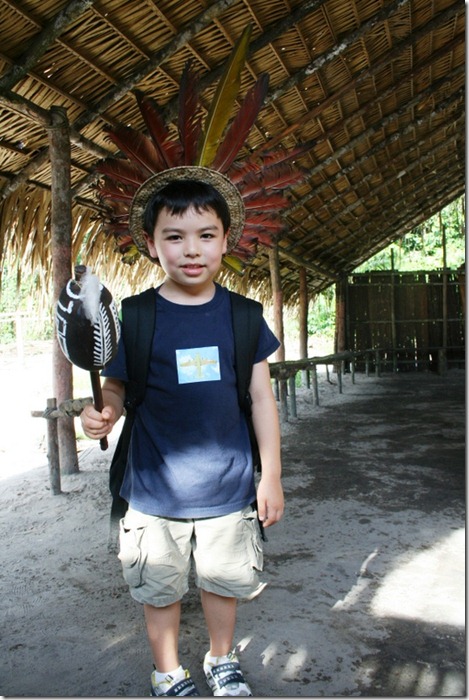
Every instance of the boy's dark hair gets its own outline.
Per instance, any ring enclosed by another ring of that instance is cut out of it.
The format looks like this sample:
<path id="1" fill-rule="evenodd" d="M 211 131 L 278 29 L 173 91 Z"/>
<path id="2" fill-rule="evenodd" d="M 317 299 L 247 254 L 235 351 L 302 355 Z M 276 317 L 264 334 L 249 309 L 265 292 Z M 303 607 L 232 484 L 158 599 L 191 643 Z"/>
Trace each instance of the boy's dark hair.
<path id="1" fill-rule="evenodd" d="M 144 230 L 151 235 L 154 230 L 159 213 L 166 208 L 173 215 L 182 215 L 192 206 L 197 212 L 213 210 L 220 219 L 225 233 L 230 228 L 231 219 L 228 206 L 224 198 L 217 189 L 210 184 L 198 180 L 188 179 L 171 182 L 155 193 L 149 200 L 144 213 Z"/>

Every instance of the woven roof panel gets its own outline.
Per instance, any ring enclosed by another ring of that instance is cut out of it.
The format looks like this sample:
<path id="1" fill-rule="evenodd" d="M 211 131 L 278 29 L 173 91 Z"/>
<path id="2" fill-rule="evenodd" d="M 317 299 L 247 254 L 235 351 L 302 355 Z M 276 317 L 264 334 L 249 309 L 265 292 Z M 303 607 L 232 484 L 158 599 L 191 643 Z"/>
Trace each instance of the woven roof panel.
<path id="1" fill-rule="evenodd" d="M 112 242 L 104 238 L 97 214 L 99 207 L 93 189 L 95 163 L 116 149 L 106 135 L 105 126 L 130 125 L 143 128 L 133 90 L 148 92 L 159 102 L 166 117 L 174 122 L 181 71 L 189 57 L 200 72 L 203 104 L 207 107 L 226 58 L 247 23 L 253 23 L 248 59 L 242 74 L 239 101 L 262 72 L 269 72 L 270 84 L 267 100 L 247 141 L 246 148 L 308 144 L 308 152 L 298 160 L 308 176 L 290 191 L 291 205 L 284 214 L 285 229 L 279 239 L 285 297 L 296 297 L 301 264 L 306 268 L 310 291 L 319 291 L 464 192 L 464 156 L 465 4 L 460 0 L 221 0 L 207 3 L 196 0 L 103 0 L 94 3 L 89 0 L 11 0 L 0 3 L 0 188 L 2 192 L 0 219 L 4 233 L 2 255 L 14 249 L 48 265 L 48 216 L 39 205 L 49 206 L 50 171 L 47 123 L 50 107 L 65 107 L 71 127 L 75 247 L 87 238 L 89 260 L 136 279 L 144 273 L 117 264 Z M 268 251 L 261 246 L 245 273 L 251 285 L 262 286 L 269 275 Z M 20 204 L 19 192 L 26 192 L 31 211 Z"/>

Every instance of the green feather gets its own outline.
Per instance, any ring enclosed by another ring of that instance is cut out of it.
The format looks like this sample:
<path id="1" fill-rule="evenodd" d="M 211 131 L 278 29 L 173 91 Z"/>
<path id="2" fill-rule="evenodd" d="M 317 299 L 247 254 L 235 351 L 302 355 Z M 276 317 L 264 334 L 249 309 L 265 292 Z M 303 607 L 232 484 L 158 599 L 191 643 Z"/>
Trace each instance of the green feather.
<path id="1" fill-rule="evenodd" d="M 232 107 L 239 90 L 241 72 L 245 63 L 252 27 L 250 23 L 244 30 L 238 41 L 233 49 L 217 88 L 205 120 L 204 129 L 198 149 L 198 153 L 195 165 L 209 167 L 214 159 L 223 133 L 231 114 Z"/>

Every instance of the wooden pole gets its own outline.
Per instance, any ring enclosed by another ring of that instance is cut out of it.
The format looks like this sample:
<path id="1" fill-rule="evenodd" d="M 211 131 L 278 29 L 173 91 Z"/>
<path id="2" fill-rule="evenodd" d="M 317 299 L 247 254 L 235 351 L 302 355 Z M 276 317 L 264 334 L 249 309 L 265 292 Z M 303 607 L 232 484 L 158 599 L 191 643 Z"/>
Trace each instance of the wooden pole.
<path id="1" fill-rule="evenodd" d="M 60 465 L 59 456 L 57 419 L 52 417 L 47 420 L 48 448 L 48 453 L 49 475 L 52 495 L 57 495 L 61 494 L 61 486 Z M 53 410 L 57 408 L 57 402 L 55 398 L 47 399 L 47 408 Z"/>
<path id="2" fill-rule="evenodd" d="M 61 291 L 72 275 L 72 255 L 71 248 L 72 226 L 71 203 L 71 152 L 68 120 L 65 108 L 53 106 L 50 111 L 51 122 L 48 130 L 51 167 L 51 249 L 53 284 L 53 304 L 54 310 Z M 72 474 L 79 472 L 76 445 L 76 438 L 73 418 L 65 417 L 58 420 L 58 438 L 61 470 L 63 474 Z M 54 334 L 53 349 L 53 385 L 55 397 L 59 404 L 73 397 L 73 375 L 72 366 L 63 353 Z"/>
<path id="3" fill-rule="evenodd" d="M 439 358 L 439 370 L 441 374 L 445 374 L 447 367 L 448 326 L 448 281 L 447 258 L 446 229 L 442 221 L 441 212 L 440 210 L 439 217 L 439 221 L 442 238 L 443 268 L 442 307 L 443 317 L 442 340 L 442 352 Z"/>
<path id="4" fill-rule="evenodd" d="M 346 293 L 347 277 L 336 283 L 336 308 L 335 331 L 335 345 L 334 352 L 337 353 L 343 352 L 347 349 L 346 328 L 346 312 L 345 303 Z M 335 370 L 339 375 L 341 371 L 340 364 L 335 363 L 334 367 Z"/>
<path id="5" fill-rule="evenodd" d="M 306 269 L 302 266 L 299 270 L 299 355 L 300 359 L 306 359 L 308 356 L 308 294 Z M 309 372 L 306 370 L 302 370 L 302 382 L 303 386 L 309 387 Z"/>
<path id="6" fill-rule="evenodd" d="M 275 361 L 285 361 L 284 333 L 283 318 L 283 296 L 281 284 L 281 280 L 278 247 L 276 243 L 269 251 L 269 258 L 272 293 L 274 317 L 274 331 L 276 336 L 281 343 L 280 347 L 275 354 Z"/>
<path id="7" fill-rule="evenodd" d="M 282 291 L 278 247 L 275 242 L 273 246 L 269 251 L 269 260 L 273 304 L 274 320 L 274 332 L 281 344 L 280 348 L 275 352 L 275 361 L 280 362 L 285 361 L 284 331 L 283 320 L 283 295 Z M 286 380 L 280 380 L 279 385 L 280 417 L 282 421 L 288 421 L 287 390 Z"/>
<path id="8" fill-rule="evenodd" d="M 396 301 L 395 297 L 396 293 L 395 288 L 395 273 L 394 254 L 394 250 L 391 248 L 391 290 L 390 292 L 391 296 L 390 300 L 391 320 L 392 351 L 393 367 L 393 371 L 397 373 L 397 338 L 396 315 Z"/>

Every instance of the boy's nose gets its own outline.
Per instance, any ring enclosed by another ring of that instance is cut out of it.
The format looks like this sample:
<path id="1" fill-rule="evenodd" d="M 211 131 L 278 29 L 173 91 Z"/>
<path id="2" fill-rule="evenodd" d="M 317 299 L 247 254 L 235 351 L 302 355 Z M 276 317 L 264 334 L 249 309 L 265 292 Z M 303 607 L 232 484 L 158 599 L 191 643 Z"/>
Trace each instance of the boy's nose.
<path id="1" fill-rule="evenodd" d="M 187 239 L 186 242 L 185 249 L 184 251 L 186 256 L 191 257 L 195 257 L 199 255 L 200 254 L 199 249 L 198 242 L 195 240 Z"/>

